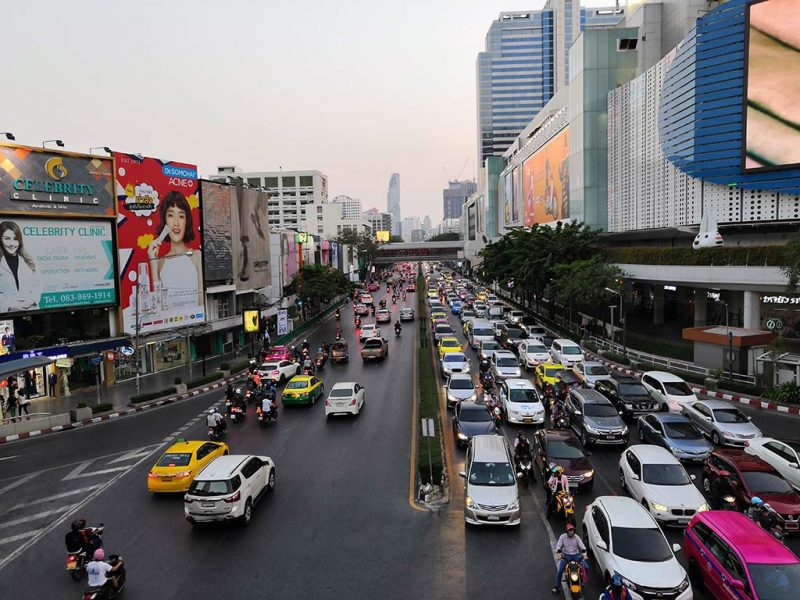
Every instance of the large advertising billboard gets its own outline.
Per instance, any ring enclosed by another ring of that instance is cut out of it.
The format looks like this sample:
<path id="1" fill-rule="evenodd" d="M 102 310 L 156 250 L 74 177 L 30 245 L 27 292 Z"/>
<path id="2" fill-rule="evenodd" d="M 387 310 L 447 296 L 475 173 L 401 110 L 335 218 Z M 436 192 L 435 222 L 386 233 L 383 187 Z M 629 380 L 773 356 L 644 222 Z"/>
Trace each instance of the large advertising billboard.
<path id="1" fill-rule="evenodd" d="M 231 191 L 233 255 L 236 287 L 240 291 L 259 289 L 270 285 L 268 202 L 269 197 L 266 193 L 237 186 L 230 186 Z"/>
<path id="2" fill-rule="evenodd" d="M 201 197 L 203 208 L 203 258 L 205 279 L 209 281 L 226 282 L 233 279 L 233 255 L 231 190 L 229 185 L 207 181 L 201 181 Z"/>
<path id="3" fill-rule="evenodd" d="M 504 200 L 504 223 L 509 225 L 513 220 L 513 206 L 514 202 L 513 193 L 513 172 L 510 172 L 505 175 L 503 180 Z"/>
<path id="4" fill-rule="evenodd" d="M 121 281 L 121 307 L 124 332 L 135 334 L 137 317 L 142 334 L 205 322 L 204 289 L 201 249 L 201 216 L 196 166 L 189 164 L 170 162 L 128 154 L 115 153 L 116 191 L 118 203 L 118 241 Z"/>
<path id="5" fill-rule="evenodd" d="M 519 206 L 521 201 L 520 180 L 520 168 L 517 167 L 513 170 L 512 183 L 513 190 L 512 195 L 513 200 L 512 207 L 512 221 L 517 222 L 519 219 Z"/>
<path id="6" fill-rule="evenodd" d="M 113 191 L 112 162 L 110 158 L 53 151 L 37 148 L 12 145 L 0 145 L 0 212 L 33 215 L 91 217 L 114 217 L 116 213 L 116 204 Z"/>
<path id="7" fill-rule="evenodd" d="M 745 90 L 746 101 L 744 169 L 748 170 L 796 167 L 800 165 L 800 104 L 796 101 L 800 94 L 800 8 L 797 0 L 767 0 L 750 4 L 747 34 L 747 82 Z"/>
<path id="8" fill-rule="evenodd" d="M 548 223 L 569 217 L 569 172 L 568 168 L 569 142 L 568 129 L 564 129 L 522 164 L 522 181 L 524 205 L 524 226 Z"/>
<path id="9" fill-rule="evenodd" d="M 27 313 L 34 311 L 115 304 L 117 300 L 112 221 L 50 218 L 18 218 L 5 215 L 0 218 L 0 314 Z"/>

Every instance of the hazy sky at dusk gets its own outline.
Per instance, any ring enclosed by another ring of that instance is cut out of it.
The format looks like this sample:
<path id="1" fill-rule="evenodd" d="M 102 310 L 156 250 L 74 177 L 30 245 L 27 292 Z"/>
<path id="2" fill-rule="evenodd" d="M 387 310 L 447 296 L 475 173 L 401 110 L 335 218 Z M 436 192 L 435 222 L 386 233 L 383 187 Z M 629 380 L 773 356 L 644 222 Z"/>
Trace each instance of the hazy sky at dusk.
<path id="1" fill-rule="evenodd" d="M 39 145 L 43 139 L 62 138 L 68 150 L 86 152 L 90 146 L 109 146 L 120 150 L 198 164 L 204 177 L 221 164 L 237 164 L 245 170 L 318 169 L 329 175 L 330 195 L 343 194 L 361 198 L 365 207 L 385 208 L 389 175 L 400 172 L 402 216 L 430 214 L 435 224 L 442 216 L 441 190 L 449 177 L 472 178 L 475 167 L 475 60 L 491 22 L 501 11 L 542 8 L 545 0 L 259 0 L 171 0 L 130 2 L 37 0 L 15 3 L 13 10 L 5 11 L 0 47 L 5 58 L 0 116 L 0 131 L 12 130 L 20 144 Z"/>

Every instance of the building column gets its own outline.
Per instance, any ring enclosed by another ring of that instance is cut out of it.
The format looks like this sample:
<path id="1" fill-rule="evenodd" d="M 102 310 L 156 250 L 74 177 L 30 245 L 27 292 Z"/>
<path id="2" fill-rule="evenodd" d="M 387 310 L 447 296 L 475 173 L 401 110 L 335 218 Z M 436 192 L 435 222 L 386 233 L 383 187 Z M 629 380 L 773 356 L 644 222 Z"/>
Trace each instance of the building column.
<path id="1" fill-rule="evenodd" d="M 760 295 L 756 292 L 750 291 L 743 291 L 743 326 L 747 329 L 761 329 L 761 324 Z"/>
<path id="2" fill-rule="evenodd" d="M 664 292 L 663 285 L 659 284 L 653 284 L 653 325 L 660 325 L 664 323 Z"/>
<path id="3" fill-rule="evenodd" d="M 706 288 L 695 288 L 694 291 L 693 307 L 694 313 L 694 326 L 698 327 L 707 325 L 707 307 L 708 303 L 707 292 Z"/>

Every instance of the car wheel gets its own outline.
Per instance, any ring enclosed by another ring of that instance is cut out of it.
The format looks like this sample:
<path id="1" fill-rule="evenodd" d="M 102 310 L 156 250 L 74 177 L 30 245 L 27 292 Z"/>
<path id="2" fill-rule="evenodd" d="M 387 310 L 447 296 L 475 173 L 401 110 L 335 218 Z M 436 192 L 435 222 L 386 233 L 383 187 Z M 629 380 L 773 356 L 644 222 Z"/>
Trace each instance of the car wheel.
<path id="1" fill-rule="evenodd" d="M 720 441 L 719 434 L 715 431 L 713 431 L 711 436 L 711 440 L 714 445 L 720 445 Z"/>
<path id="2" fill-rule="evenodd" d="M 621 467 L 619 470 L 619 479 L 620 487 L 623 492 L 626 491 L 626 486 L 624 474 L 624 473 Z"/>
<path id="3" fill-rule="evenodd" d="M 688 575 L 689 575 L 690 582 L 694 592 L 703 591 L 705 590 L 705 585 L 701 570 L 696 561 L 693 558 L 689 563 Z"/>
<path id="4" fill-rule="evenodd" d="M 248 498 L 245 505 L 243 513 L 241 517 L 241 521 L 240 521 L 242 525 L 248 525 L 252 517 L 252 503 L 250 498 Z"/>
<path id="5" fill-rule="evenodd" d="M 276 478 L 275 469 L 273 469 L 270 473 L 268 478 L 267 485 L 266 484 L 267 491 L 273 491 L 275 487 L 275 482 Z"/>

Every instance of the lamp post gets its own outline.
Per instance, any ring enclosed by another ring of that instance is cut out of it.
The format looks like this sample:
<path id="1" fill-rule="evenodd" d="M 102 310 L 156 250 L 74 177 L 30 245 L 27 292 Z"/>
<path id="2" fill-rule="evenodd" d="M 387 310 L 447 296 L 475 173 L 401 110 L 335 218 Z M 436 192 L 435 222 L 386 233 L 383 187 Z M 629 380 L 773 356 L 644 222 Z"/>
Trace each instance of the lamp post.
<path id="1" fill-rule="evenodd" d="M 103 146 L 101 147 L 91 147 L 89 150 L 89 154 L 92 154 L 93 149 L 94 150 L 102 150 L 107 153 L 109 154 L 113 154 L 113 151 L 107 146 Z"/>
<path id="2" fill-rule="evenodd" d="M 47 143 L 55 143 L 57 147 L 64 147 L 64 143 L 62 140 L 58 139 L 53 139 L 49 140 L 46 140 L 42 142 L 42 147 L 45 148 Z"/>
<path id="3" fill-rule="evenodd" d="M 733 335 L 730 330 L 729 319 L 729 307 L 728 302 L 720 298 L 716 302 L 723 304 L 725 308 L 725 319 L 726 335 L 728 343 L 728 376 L 729 380 L 732 380 L 732 375 L 733 351 L 732 347 Z M 723 365 L 724 367 L 724 360 Z"/>
<path id="4" fill-rule="evenodd" d="M 0 135 L 4 135 L 8 140 L 15 140 L 15 136 L 10 132 L 0 132 Z"/>
<path id="5" fill-rule="evenodd" d="M 626 333 L 626 325 L 624 312 L 623 307 L 623 297 L 622 292 L 618 290 L 614 290 L 610 288 L 606 287 L 605 290 L 613 294 L 618 294 L 620 303 L 619 306 L 619 318 L 620 324 L 622 328 L 623 338 L 623 354 L 627 356 Z M 612 330 L 613 333 L 613 327 Z"/>

